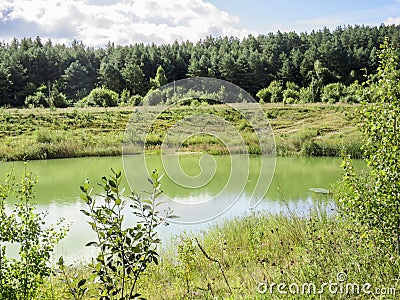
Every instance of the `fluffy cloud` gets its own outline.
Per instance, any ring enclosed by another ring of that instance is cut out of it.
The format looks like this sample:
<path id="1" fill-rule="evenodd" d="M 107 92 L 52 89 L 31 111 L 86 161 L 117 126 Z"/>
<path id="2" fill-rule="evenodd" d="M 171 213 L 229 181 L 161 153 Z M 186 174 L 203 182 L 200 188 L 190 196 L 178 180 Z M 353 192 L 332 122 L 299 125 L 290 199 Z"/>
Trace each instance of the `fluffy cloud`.
<path id="1" fill-rule="evenodd" d="M 394 24 L 396 25 L 400 24 L 400 17 L 390 17 L 386 19 L 384 23 L 387 25 L 391 25 Z M 399 3 L 400 1 L 400 0 L 398 1 Z"/>
<path id="2" fill-rule="evenodd" d="M 248 35 L 249 31 L 238 28 L 239 24 L 238 18 L 234 17 L 203 0 L 174 0 L 164 1 L 142 0 L 117 0 L 112 3 L 102 5 L 91 3 L 85 0 L 66 0 L 62 1 L 42 0 L 7 0 L 0 4 L 0 38 L 6 40 L 16 37 L 31 36 L 39 36 L 61 42 L 70 41 L 75 38 L 90 46 L 101 46 L 110 41 L 119 44 L 126 44 L 139 42 L 148 43 L 170 43 L 176 40 L 181 41 L 187 40 L 196 41 L 208 35 L 219 36 L 231 35 L 241 37 Z"/>

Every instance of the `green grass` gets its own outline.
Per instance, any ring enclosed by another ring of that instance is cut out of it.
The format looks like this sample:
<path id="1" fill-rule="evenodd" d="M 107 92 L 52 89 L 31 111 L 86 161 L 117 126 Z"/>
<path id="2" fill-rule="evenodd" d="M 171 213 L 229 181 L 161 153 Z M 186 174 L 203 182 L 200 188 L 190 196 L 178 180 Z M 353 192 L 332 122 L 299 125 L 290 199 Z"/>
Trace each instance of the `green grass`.
<path id="1" fill-rule="evenodd" d="M 370 290 L 375 292 L 377 288 L 394 288 L 399 291 L 400 286 L 397 280 L 399 272 L 399 259 L 386 256 L 371 244 L 365 242 L 362 238 L 355 240 L 351 238 L 354 230 L 333 215 L 315 212 L 305 217 L 294 215 L 273 215 L 266 213 L 255 213 L 244 217 L 228 220 L 197 235 L 185 233 L 175 238 L 161 254 L 161 261 L 159 265 L 153 265 L 140 280 L 139 290 L 146 299 L 321 299 L 373 299 L 373 295 L 361 292 L 345 294 L 346 284 L 342 293 L 331 293 L 327 286 L 321 296 L 318 292 L 323 284 L 340 283 L 336 277 L 343 272 L 347 278 L 344 283 L 357 284 L 361 287 L 366 283 L 372 284 Z M 308 283 L 315 285 L 317 292 L 310 294 L 280 294 L 276 286 L 272 293 L 261 294 L 258 290 L 260 283 L 293 285 L 301 286 Z M 68 292 L 59 274 L 50 279 L 42 289 L 41 299 L 68 299 Z M 75 269 L 69 269 L 72 275 L 87 277 L 91 275 L 83 265 Z M 386 290 L 387 295 L 381 298 L 376 294 L 376 299 L 397 299 L 392 290 Z M 196 237 L 205 253 L 215 261 L 208 260 L 195 241 Z M 90 290 L 95 291 L 96 284 L 90 284 Z"/>
<path id="2" fill-rule="evenodd" d="M 92 156 L 109 156 L 121 154 L 124 131 L 131 116 L 135 117 L 136 126 L 140 129 L 142 124 L 154 122 L 147 137 L 146 146 L 148 151 L 159 151 L 166 132 L 178 122 L 193 113 L 213 114 L 227 121 L 242 135 L 247 145 L 247 151 L 253 154 L 259 153 L 258 140 L 248 121 L 239 113 L 224 105 L 194 107 L 180 106 L 161 111 L 166 107 L 108 108 L 27 109 L 0 109 L 0 160 L 24 160 Z M 319 104 L 309 105 L 295 105 L 267 104 L 262 106 L 274 132 L 278 155 L 295 155 L 338 156 L 344 148 L 354 157 L 361 157 L 359 134 L 351 116 L 355 106 Z M 180 145 L 182 151 L 193 152 L 205 152 L 215 154 L 224 154 L 229 151 L 221 141 L 206 135 L 198 135 L 190 138 Z M 241 103 L 240 108 L 244 111 L 249 110 L 249 105 Z M 212 124 L 204 124 L 204 131 L 212 129 Z M 243 152 L 243 148 L 234 146 L 232 151 Z M 131 149 L 132 154 L 140 152 L 140 148 Z M 251 121 L 257 123 L 257 119 Z"/>

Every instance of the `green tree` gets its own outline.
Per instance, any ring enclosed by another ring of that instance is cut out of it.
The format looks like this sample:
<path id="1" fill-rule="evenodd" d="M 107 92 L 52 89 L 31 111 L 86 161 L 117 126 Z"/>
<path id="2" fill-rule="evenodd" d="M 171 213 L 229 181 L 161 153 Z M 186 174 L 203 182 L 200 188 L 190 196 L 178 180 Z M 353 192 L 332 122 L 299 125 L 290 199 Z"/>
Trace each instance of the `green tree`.
<path id="1" fill-rule="evenodd" d="M 73 61 L 70 65 L 64 72 L 62 76 L 63 83 L 65 84 L 65 94 L 68 99 L 78 100 L 86 96 L 94 86 L 89 77 L 89 72 L 86 67 L 82 65 L 79 61 Z"/>
<path id="2" fill-rule="evenodd" d="M 8 69 L 5 65 L 4 63 L 0 62 L 0 107 L 2 104 L 6 104 L 6 100 L 8 99 L 8 94 L 11 88 L 12 84 L 11 79 L 10 81 L 11 74 L 10 74 Z"/>
<path id="3" fill-rule="evenodd" d="M 34 187 L 36 183 L 36 178 L 26 168 L 19 182 L 15 180 L 15 176 L 8 174 L 4 184 L 0 184 L 0 300 L 7 300 L 12 299 L 25 300 L 36 299 L 39 287 L 43 284 L 45 279 L 53 273 L 49 263 L 50 258 L 55 246 L 66 234 L 66 227 L 59 227 L 61 220 L 55 225 L 45 224 L 45 213 L 39 213 L 32 204 L 34 200 Z M 10 246 L 17 246 L 18 252 L 18 258 L 7 257 L 10 252 Z M 13 207 L 10 212 L 5 207 L 9 205 Z"/>
<path id="4" fill-rule="evenodd" d="M 150 79 L 151 90 L 152 89 L 156 89 L 165 85 L 168 83 L 168 80 L 165 74 L 165 72 L 164 68 L 160 65 L 157 69 L 156 75 L 154 79 Z"/>
<path id="5" fill-rule="evenodd" d="M 121 71 L 115 63 L 110 62 L 106 61 L 102 61 L 100 66 L 99 73 L 99 80 L 105 87 L 118 93 L 119 93 L 123 90 L 124 86 L 124 80 Z"/>
<path id="6" fill-rule="evenodd" d="M 400 146 L 399 122 L 400 110 L 400 76 L 398 68 L 398 57 L 395 49 L 391 48 L 386 39 L 379 52 L 380 64 L 377 75 L 368 79 L 363 97 L 364 103 L 358 113 L 359 126 L 362 134 L 364 155 L 368 166 L 365 176 L 357 175 L 349 159 L 344 160 L 345 175 L 343 179 L 344 191 L 339 194 L 338 201 L 344 218 L 348 219 L 359 228 L 361 237 L 365 237 L 372 243 L 381 247 L 383 253 L 389 257 L 395 253 L 400 257 L 400 158 L 399 154 Z"/>
<path id="7" fill-rule="evenodd" d="M 146 87 L 144 86 L 145 80 L 145 76 L 143 72 L 139 66 L 135 64 L 129 63 L 125 65 L 125 66 L 121 73 L 127 85 L 127 87 L 133 95 L 134 94 L 143 95 L 145 92 L 144 88 Z"/>

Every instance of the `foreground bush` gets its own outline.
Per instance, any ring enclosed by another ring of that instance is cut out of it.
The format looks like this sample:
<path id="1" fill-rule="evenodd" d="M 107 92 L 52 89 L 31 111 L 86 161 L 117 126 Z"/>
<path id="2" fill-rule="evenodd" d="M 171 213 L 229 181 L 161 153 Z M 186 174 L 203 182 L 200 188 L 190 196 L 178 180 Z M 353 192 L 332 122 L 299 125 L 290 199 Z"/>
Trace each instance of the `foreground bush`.
<path id="1" fill-rule="evenodd" d="M 171 211 L 167 210 L 162 217 L 157 209 L 156 199 L 160 194 L 161 183 L 158 174 L 155 170 L 149 179 L 154 190 L 144 200 L 140 195 L 133 193 L 128 197 L 124 196 L 124 190 L 119 188 L 122 178 L 121 172 L 114 172 L 109 178 L 103 176 L 101 185 L 104 193 L 94 196 L 87 180 L 81 188 L 82 193 L 81 198 L 87 205 L 87 210 L 81 210 L 83 214 L 91 219 L 88 223 L 96 234 L 98 240 L 90 242 L 85 246 L 97 247 L 97 256 L 88 267 L 92 272 L 91 276 L 79 274 L 69 275 L 62 256 L 58 262 L 59 267 L 68 291 L 62 297 L 71 296 L 75 299 L 81 299 L 85 296 L 102 300 L 115 299 L 121 300 L 130 299 L 139 299 L 141 295 L 138 291 L 137 285 L 141 276 L 152 263 L 159 264 L 158 246 L 160 242 L 156 230 L 161 224 L 166 224 L 166 218 L 172 218 Z M 128 208 L 136 220 L 136 226 L 126 227 L 124 220 Z"/>
<path id="2" fill-rule="evenodd" d="M 26 169 L 19 183 L 12 174 L 7 174 L 5 183 L 0 185 L 0 299 L 4 300 L 15 299 L 23 299 L 30 300 L 35 298 L 39 288 L 44 282 L 44 280 L 52 274 L 52 268 L 48 265 L 55 246 L 66 234 L 66 227 L 59 227 L 61 220 L 55 225 L 45 225 L 45 213 L 38 213 L 33 205 L 34 198 L 34 187 L 36 180 L 32 174 Z M 8 256 L 12 248 L 14 253 L 18 255 Z M 13 207 L 10 212 L 6 209 Z M 15 249 L 19 250 L 15 253 Z"/>
<path id="3" fill-rule="evenodd" d="M 361 231 L 352 238 L 356 239 L 360 236 L 366 239 L 371 243 L 381 247 L 383 255 L 398 259 L 400 255 L 400 158 L 399 154 L 400 136 L 398 131 L 400 110 L 400 74 L 398 68 L 398 57 L 395 50 L 386 42 L 380 49 L 380 66 L 376 75 L 368 80 L 367 87 L 363 96 L 364 105 L 355 113 L 362 135 L 362 140 L 365 159 L 369 167 L 365 175 L 356 174 L 350 160 L 346 158 L 343 165 L 345 172 L 343 180 L 343 193 L 337 198 L 344 218 L 350 220 Z"/>

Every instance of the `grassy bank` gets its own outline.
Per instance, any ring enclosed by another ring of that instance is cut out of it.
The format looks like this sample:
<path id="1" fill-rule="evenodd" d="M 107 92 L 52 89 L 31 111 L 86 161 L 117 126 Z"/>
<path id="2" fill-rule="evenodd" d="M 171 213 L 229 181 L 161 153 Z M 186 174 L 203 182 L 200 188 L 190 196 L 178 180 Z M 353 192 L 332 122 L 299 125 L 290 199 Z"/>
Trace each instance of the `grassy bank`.
<path id="1" fill-rule="evenodd" d="M 176 238 L 162 255 L 160 264 L 149 269 L 140 280 L 139 291 L 148 299 L 322 299 L 396 299 L 400 286 L 396 280 L 399 270 L 398 260 L 387 256 L 372 245 L 365 242 L 362 238 L 355 240 L 351 238 L 352 229 L 334 217 L 319 213 L 312 214 L 308 217 L 301 217 L 294 215 L 270 215 L 263 212 L 245 217 L 229 220 L 198 235 L 184 234 Z M 71 298 L 60 275 L 55 275 L 42 288 L 41 299 L 64 299 Z M 74 269 L 69 269 L 70 274 L 76 276 L 76 280 L 91 275 L 84 265 Z M 285 284 L 284 295 L 278 289 L 278 284 Z M 88 289 L 95 290 L 97 284 L 91 283 Z M 302 290 L 303 284 L 307 284 L 306 290 Z M 200 248 L 195 238 L 199 240 Z M 310 283 L 310 291 L 307 287 Z"/>
<path id="2" fill-rule="evenodd" d="M 121 146 L 124 131 L 129 120 L 133 113 L 142 118 L 143 122 L 151 122 L 155 120 L 147 140 L 147 149 L 152 150 L 158 150 L 167 129 L 186 116 L 192 113 L 194 109 L 198 112 L 204 112 L 217 115 L 232 123 L 244 137 L 251 153 L 257 153 L 257 141 L 240 114 L 236 113 L 230 113 L 228 107 L 221 105 L 186 107 L 176 107 L 160 113 L 164 107 L 111 108 L 59 109 L 0 109 L 0 160 L 24 160 L 90 156 L 108 156 L 121 154 Z M 344 148 L 356 158 L 360 155 L 359 135 L 350 116 L 355 107 L 347 105 L 294 105 L 288 106 L 268 104 L 262 106 L 274 130 L 278 155 L 294 155 L 337 156 L 340 152 Z M 206 137 L 197 136 L 184 144 L 182 151 L 203 151 L 211 153 L 226 153 L 226 150 L 221 143 Z"/>

